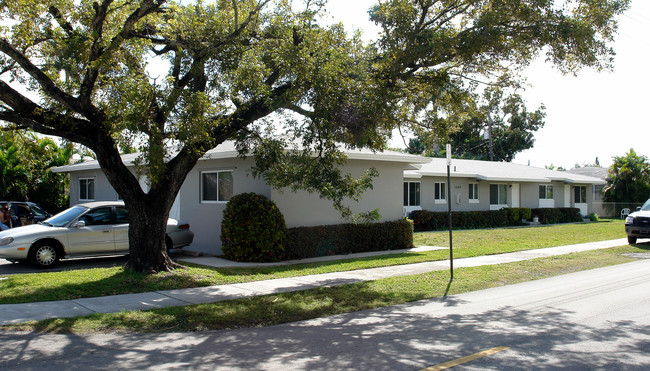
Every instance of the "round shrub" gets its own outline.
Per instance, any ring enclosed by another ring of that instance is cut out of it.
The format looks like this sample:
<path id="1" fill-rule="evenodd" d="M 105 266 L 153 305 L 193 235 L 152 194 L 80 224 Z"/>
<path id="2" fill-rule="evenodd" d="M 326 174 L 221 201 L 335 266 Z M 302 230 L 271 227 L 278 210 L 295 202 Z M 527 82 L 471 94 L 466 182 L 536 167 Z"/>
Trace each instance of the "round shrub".
<path id="1" fill-rule="evenodd" d="M 286 225 L 282 214 L 274 203 L 264 196 L 253 193 L 244 193 L 233 196 L 226 206 L 221 227 L 222 253 L 230 260 L 242 262 L 268 262 L 282 260 L 284 253 L 284 244 L 286 232 Z"/>

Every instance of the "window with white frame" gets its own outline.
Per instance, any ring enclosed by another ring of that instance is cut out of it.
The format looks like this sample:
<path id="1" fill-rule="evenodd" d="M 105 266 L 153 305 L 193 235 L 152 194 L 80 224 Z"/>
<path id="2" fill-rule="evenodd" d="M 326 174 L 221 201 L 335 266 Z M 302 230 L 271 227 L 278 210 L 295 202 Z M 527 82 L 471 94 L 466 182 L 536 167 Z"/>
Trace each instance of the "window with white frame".
<path id="1" fill-rule="evenodd" d="M 604 185 L 592 185 L 593 189 L 594 201 L 603 201 L 603 195 L 602 190 L 603 192 Z"/>
<path id="2" fill-rule="evenodd" d="M 446 183 L 442 182 L 436 182 L 434 185 L 434 199 L 436 203 L 446 202 Z"/>
<path id="3" fill-rule="evenodd" d="M 477 203 L 479 200 L 479 191 L 478 184 L 476 183 L 469 183 L 468 188 L 468 201 L 471 203 Z"/>
<path id="4" fill-rule="evenodd" d="M 217 203 L 229 201 L 233 195 L 234 191 L 233 175 L 231 171 L 208 171 L 204 172 L 201 172 L 201 203 L 210 203 L 212 202 Z"/>
<path id="5" fill-rule="evenodd" d="M 79 178 L 79 201 L 90 201 L 95 199 L 94 190 L 94 178 Z"/>
<path id="6" fill-rule="evenodd" d="M 539 199 L 553 199 L 553 186 L 551 185 L 540 185 L 539 188 Z"/>
<path id="7" fill-rule="evenodd" d="M 420 206 L 420 182 L 404 182 L 404 201 L 403 206 Z"/>
<path id="8" fill-rule="evenodd" d="M 490 184 L 490 205 L 507 205 L 507 184 Z"/>
<path id="9" fill-rule="evenodd" d="M 587 203 L 587 196 L 586 187 L 584 186 L 578 186 L 574 187 L 574 202 L 577 203 Z"/>

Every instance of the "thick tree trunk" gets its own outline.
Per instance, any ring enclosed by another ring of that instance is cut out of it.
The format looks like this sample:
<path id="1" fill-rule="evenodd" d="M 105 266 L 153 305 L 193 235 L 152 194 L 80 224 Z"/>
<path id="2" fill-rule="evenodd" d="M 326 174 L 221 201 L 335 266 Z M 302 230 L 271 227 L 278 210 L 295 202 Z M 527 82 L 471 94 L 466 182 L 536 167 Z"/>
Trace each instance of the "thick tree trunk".
<path id="1" fill-rule="evenodd" d="M 130 223 L 129 230 L 129 261 L 124 265 L 125 270 L 147 273 L 170 271 L 181 266 L 172 261 L 168 256 L 165 242 L 167 221 L 171 207 L 187 175 L 195 165 L 200 155 L 183 151 L 165 164 L 165 171 L 158 175 L 157 181 L 152 186 L 147 193 L 143 191 L 135 175 L 123 164 L 117 151 L 112 146 L 107 148 L 99 147 L 96 151 L 101 166 L 109 181 L 114 188 L 122 197 L 129 212 Z"/>
<path id="2" fill-rule="evenodd" d="M 125 265 L 126 270 L 145 273 L 154 273 L 164 271 L 171 271 L 180 266 L 172 261 L 168 255 L 165 242 L 167 220 L 169 210 L 165 211 L 161 210 L 161 205 L 156 205 L 151 211 L 145 203 L 138 203 L 138 206 L 131 205 L 129 212 L 130 219 L 129 238 L 129 259 Z"/>

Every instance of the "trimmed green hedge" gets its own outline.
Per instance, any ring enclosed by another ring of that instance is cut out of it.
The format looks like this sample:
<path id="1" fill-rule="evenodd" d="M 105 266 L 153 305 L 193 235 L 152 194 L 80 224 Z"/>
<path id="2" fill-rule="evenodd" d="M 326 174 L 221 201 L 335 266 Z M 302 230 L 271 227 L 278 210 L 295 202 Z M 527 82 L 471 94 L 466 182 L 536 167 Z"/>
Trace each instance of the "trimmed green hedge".
<path id="1" fill-rule="evenodd" d="M 269 262 L 282 260 L 284 253 L 284 248 L 283 244 L 286 237 L 286 227 L 284 217 L 273 201 L 264 196 L 253 193 L 244 193 L 233 196 L 228 203 L 224 211 L 220 238 L 222 242 L 222 251 L 225 257 L 233 261 L 244 262 Z"/>
<path id="2" fill-rule="evenodd" d="M 564 223 L 579 222 L 583 220 L 578 208 L 534 208 L 536 209 L 531 209 L 533 216 L 538 216 L 540 224 L 549 224 Z"/>
<path id="3" fill-rule="evenodd" d="M 472 229 L 498 227 L 508 226 L 509 213 L 505 208 L 497 211 L 481 211 L 459 212 L 452 212 L 452 222 L 453 228 L 466 229 Z M 410 217 L 413 221 L 415 231 L 443 230 L 448 228 L 448 212 L 433 212 L 425 210 L 416 210 L 410 213 Z"/>
<path id="4" fill-rule="evenodd" d="M 322 256 L 386 250 L 413 248 L 413 224 L 405 219 L 391 222 L 360 224 L 345 224 L 309 227 L 288 228 L 285 249 L 285 259 L 299 259 Z"/>
<path id="5" fill-rule="evenodd" d="M 508 214 L 508 219 L 509 225 L 522 225 L 521 220 L 527 220 L 531 218 L 532 212 L 530 208 L 504 208 Z"/>
<path id="6" fill-rule="evenodd" d="M 548 224 L 578 222 L 583 221 L 578 208 L 503 208 L 497 211 L 480 211 L 452 212 L 452 223 L 454 228 L 464 229 L 494 228 L 498 227 L 522 225 L 521 220 L 529 220 L 534 216 L 538 216 L 541 224 Z M 413 220 L 415 231 L 420 231 L 443 230 L 448 228 L 448 212 L 433 212 L 425 210 L 416 210 L 411 212 L 409 217 Z"/>

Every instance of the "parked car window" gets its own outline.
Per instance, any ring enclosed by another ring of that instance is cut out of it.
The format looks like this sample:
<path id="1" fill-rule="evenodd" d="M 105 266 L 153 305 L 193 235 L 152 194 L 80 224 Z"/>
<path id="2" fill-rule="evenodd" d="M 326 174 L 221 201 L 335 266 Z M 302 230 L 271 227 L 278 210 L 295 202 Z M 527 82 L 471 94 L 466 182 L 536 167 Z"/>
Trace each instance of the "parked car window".
<path id="1" fill-rule="evenodd" d="M 30 210 L 29 206 L 22 204 L 15 204 L 17 211 L 18 215 L 22 217 L 26 217 L 31 215 L 32 213 L 31 208 Z"/>
<path id="2" fill-rule="evenodd" d="M 38 206 L 32 204 L 31 206 L 30 204 L 33 213 L 34 213 L 35 216 L 41 217 L 45 217 L 49 214 L 46 212 Z"/>
<path id="3" fill-rule="evenodd" d="M 87 210 L 87 207 L 75 206 L 65 210 L 44 221 L 43 224 L 48 225 L 55 227 L 63 227 L 70 223 L 71 221 L 75 219 L 80 215 Z"/>
<path id="4" fill-rule="evenodd" d="M 119 224 L 129 223 L 129 216 L 128 211 L 126 208 L 122 207 L 117 207 L 115 208 L 116 214 L 116 223 Z"/>
<path id="5" fill-rule="evenodd" d="M 87 226 L 94 225 L 101 225 L 112 224 L 111 211 L 111 207 L 98 207 L 100 208 L 93 209 L 89 211 L 80 218 L 80 220 L 84 221 Z"/>

